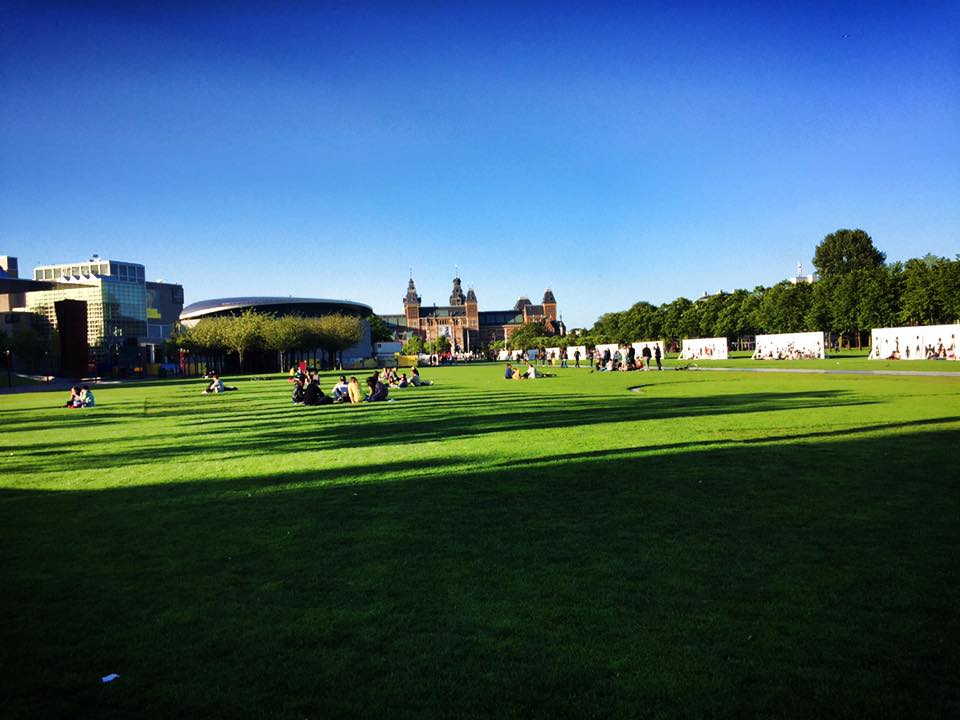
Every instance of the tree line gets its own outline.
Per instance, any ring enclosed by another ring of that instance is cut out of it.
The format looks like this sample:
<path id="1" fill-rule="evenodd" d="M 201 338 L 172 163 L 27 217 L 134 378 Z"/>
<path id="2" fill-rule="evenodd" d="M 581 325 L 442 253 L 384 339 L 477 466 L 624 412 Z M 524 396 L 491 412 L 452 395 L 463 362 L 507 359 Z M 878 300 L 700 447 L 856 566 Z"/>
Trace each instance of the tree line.
<path id="1" fill-rule="evenodd" d="M 901 263 L 885 264 L 886 255 L 877 249 L 866 231 L 842 229 L 828 235 L 817 247 L 813 262 L 820 279 L 813 283 L 783 281 L 771 287 L 758 286 L 752 290 L 741 289 L 692 301 L 683 297 L 658 306 L 641 300 L 625 311 L 605 313 L 576 344 L 627 343 L 642 339 L 675 339 L 701 337 L 724 337 L 734 342 L 760 334 L 811 331 L 831 331 L 849 343 L 859 345 L 863 334 L 876 327 L 954 323 L 960 319 L 960 256 L 953 260 L 931 255 Z"/>
<path id="2" fill-rule="evenodd" d="M 170 341 L 174 347 L 207 359 L 208 364 L 220 360 L 226 352 L 237 353 L 242 371 L 246 354 L 256 351 L 272 351 L 277 353 L 278 366 L 281 371 L 285 370 L 287 356 L 296 354 L 298 358 L 324 362 L 324 353 L 330 361 L 342 360 L 342 352 L 360 341 L 363 334 L 361 320 L 353 316 L 335 314 L 318 317 L 285 316 L 277 317 L 248 309 L 240 315 L 205 318 L 190 328 L 182 328 Z"/>

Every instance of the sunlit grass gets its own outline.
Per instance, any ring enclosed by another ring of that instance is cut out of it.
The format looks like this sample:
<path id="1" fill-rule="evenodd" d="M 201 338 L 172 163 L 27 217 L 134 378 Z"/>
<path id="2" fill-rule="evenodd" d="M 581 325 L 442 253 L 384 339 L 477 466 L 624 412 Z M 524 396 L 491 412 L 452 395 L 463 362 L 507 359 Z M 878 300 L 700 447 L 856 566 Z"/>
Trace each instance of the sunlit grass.
<path id="1" fill-rule="evenodd" d="M 3 666 L 17 668 L 4 710 L 16 716 L 519 716 L 754 715 L 784 717 L 949 715 L 960 700 L 955 674 L 960 636 L 956 607 L 960 507 L 955 458 L 960 436 L 960 386 L 957 379 L 687 372 L 604 374 L 572 369 L 535 382 L 504 382 L 499 365 L 427 370 L 435 386 L 392 391 L 395 402 L 367 406 L 293 407 L 285 379 L 236 380 L 239 392 L 203 397 L 201 380 L 98 388 L 94 410 L 63 410 L 61 394 L 33 393 L 0 398 L 3 425 L 0 488 Z M 122 676 L 109 686 L 98 683 L 110 671 Z"/>

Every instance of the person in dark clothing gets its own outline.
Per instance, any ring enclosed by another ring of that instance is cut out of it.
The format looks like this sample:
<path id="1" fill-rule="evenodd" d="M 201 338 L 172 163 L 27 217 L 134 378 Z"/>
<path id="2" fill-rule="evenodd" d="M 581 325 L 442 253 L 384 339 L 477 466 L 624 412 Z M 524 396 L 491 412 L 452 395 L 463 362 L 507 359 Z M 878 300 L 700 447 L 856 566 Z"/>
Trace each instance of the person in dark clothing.
<path id="1" fill-rule="evenodd" d="M 301 377 L 295 379 L 291 399 L 294 404 L 302 404 L 304 401 L 305 391 L 303 378 Z"/>
<path id="2" fill-rule="evenodd" d="M 367 383 L 370 391 L 366 399 L 369 402 L 378 402 L 387 400 L 388 392 L 388 388 L 384 383 L 380 382 L 378 378 L 375 376 L 368 379 Z"/>
<path id="3" fill-rule="evenodd" d="M 644 370 L 649 370 L 652 354 L 649 345 L 644 345 L 641 354 L 643 358 L 644 364 Z"/>
<path id="4" fill-rule="evenodd" d="M 314 406 L 325 405 L 333 403 L 333 399 L 325 395 L 320 387 L 318 379 L 314 377 L 304 390 L 303 405 Z"/>
<path id="5" fill-rule="evenodd" d="M 636 352 L 634 346 L 630 345 L 627 350 L 627 367 L 631 370 L 635 368 Z"/>
<path id="6" fill-rule="evenodd" d="M 654 357 L 657 367 L 658 371 L 662 371 L 661 356 L 662 358 L 659 342 L 654 349 Z"/>

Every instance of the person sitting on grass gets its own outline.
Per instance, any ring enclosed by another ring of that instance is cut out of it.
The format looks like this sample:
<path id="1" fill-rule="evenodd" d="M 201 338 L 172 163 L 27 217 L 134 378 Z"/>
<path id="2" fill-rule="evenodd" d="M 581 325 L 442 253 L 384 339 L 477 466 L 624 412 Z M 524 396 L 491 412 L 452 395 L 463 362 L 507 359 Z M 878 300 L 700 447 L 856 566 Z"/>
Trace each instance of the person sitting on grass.
<path id="1" fill-rule="evenodd" d="M 349 402 L 349 385 L 344 375 L 340 375 L 338 382 L 334 387 L 332 391 L 332 395 L 334 402 Z"/>
<path id="2" fill-rule="evenodd" d="M 432 381 L 422 379 L 417 368 L 413 367 L 410 382 L 413 385 L 417 387 L 422 386 L 428 386 L 432 384 Z"/>
<path id="3" fill-rule="evenodd" d="M 370 391 L 366 398 L 366 402 L 379 402 L 387 400 L 388 392 L 388 387 L 375 376 L 369 377 L 367 383 Z"/>
<path id="4" fill-rule="evenodd" d="M 78 407 L 79 405 L 80 387 L 75 385 L 71 388 L 71 392 L 69 400 L 65 403 L 64 407 L 71 408 Z"/>
<path id="5" fill-rule="evenodd" d="M 304 391 L 303 404 L 309 406 L 317 406 L 331 404 L 333 403 L 333 399 L 323 393 L 319 383 L 319 379 L 314 374 Z"/>
<path id="6" fill-rule="evenodd" d="M 504 377 L 505 379 L 510 380 L 514 378 L 515 371 L 511 364 L 507 363 L 505 370 Z"/>
<path id="7" fill-rule="evenodd" d="M 408 386 L 409 382 L 405 373 L 400 375 L 400 376 L 390 383 L 390 387 L 404 388 Z"/>
<path id="8" fill-rule="evenodd" d="M 235 391 L 238 389 L 234 386 L 225 386 L 222 380 L 216 372 L 211 373 L 211 381 L 206 390 L 203 391 L 203 394 L 216 394 L 231 391 Z"/>
<path id="9" fill-rule="evenodd" d="M 350 404 L 358 404 L 364 401 L 358 380 L 355 376 L 351 376 L 348 387 L 348 393 Z"/>
<path id="10" fill-rule="evenodd" d="M 305 383 L 304 378 L 301 376 L 294 378 L 291 400 L 293 404 L 303 404 L 305 392 Z"/>
<path id="11" fill-rule="evenodd" d="M 79 408 L 89 408 L 95 406 L 95 399 L 93 394 L 88 385 L 82 385 L 80 389 L 80 393 L 77 399 L 76 404 L 72 407 Z"/>

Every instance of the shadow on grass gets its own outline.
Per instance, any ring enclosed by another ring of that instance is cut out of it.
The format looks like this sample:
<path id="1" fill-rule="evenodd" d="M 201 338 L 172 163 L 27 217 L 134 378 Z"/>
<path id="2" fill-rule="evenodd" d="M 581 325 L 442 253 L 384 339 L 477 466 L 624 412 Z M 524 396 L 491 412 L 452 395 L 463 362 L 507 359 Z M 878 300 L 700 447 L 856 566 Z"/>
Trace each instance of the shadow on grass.
<path id="1" fill-rule="evenodd" d="M 957 616 L 960 492 L 942 462 L 960 438 L 955 432 L 931 432 L 797 444 L 688 449 L 670 455 L 567 453 L 561 458 L 453 475 L 445 468 L 376 464 L 221 481 L 87 491 L 1 491 L 0 504 L 3 639 L 0 660 L 10 669 L 4 709 L 14 715 L 145 717 L 195 716 L 542 717 L 712 716 L 849 717 L 951 716 L 960 701 L 955 669 L 960 661 L 960 621 Z M 122 679 L 105 687 L 98 679 L 111 671 Z M 371 477 L 380 470 L 381 481 L 337 482 Z"/>
<path id="2" fill-rule="evenodd" d="M 663 421 L 709 416 L 780 412 L 807 408 L 870 404 L 866 400 L 835 391 L 741 393 L 687 398 L 640 398 L 633 395 L 600 396 L 554 393 L 542 396 L 510 395 L 505 399 L 483 395 L 457 399 L 420 397 L 373 405 L 308 408 L 285 405 L 266 409 L 244 405 L 184 410 L 162 407 L 147 411 L 142 428 L 143 436 L 132 449 L 119 442 L 74 450 L 78 459 L 89 453 L 98 467 L 109 468 L 164 459 L 216 457 L 221 458 L 250 454 L 290 453 L 290 448 L 328 450 L 351 448 L 376 448 L 387 440 L 395 446 L 498 433 L 644 421 Z M 34 457 L 30 467 L 19 468 L 23 473 L 44 473 L 56 468 L 62 448 L 21 449 L 13 443 L 0 450 L 18 450 L 19 455 Z M 110 424 L 131 417 L 116 410 L 75 419 L 69 416 L 57 418 L 64 428 L 78 424 Z M 148 420 L 168 416 L 179 411 L 175 442 L 168 433 L 151 443 Z M 36 430 L 40 420 L 22 421 L 20 431 Z M 36 461 L 49 456 L 54 466 Z"/>

